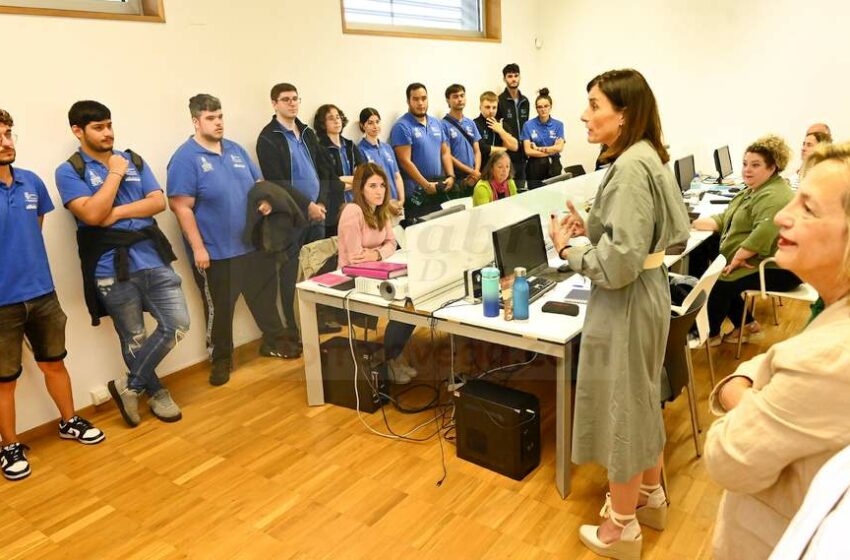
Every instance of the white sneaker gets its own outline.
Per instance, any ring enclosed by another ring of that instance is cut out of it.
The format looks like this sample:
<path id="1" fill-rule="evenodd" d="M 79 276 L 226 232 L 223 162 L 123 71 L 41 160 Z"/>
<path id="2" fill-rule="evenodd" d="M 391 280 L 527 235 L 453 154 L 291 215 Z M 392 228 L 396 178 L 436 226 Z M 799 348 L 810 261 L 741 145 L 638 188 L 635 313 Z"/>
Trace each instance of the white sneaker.
<path id="1" fill-rule="evenodd" d="M 412 377 L 406 372 L 407 367 L 400 363 L 398 359 L 394 359 L 387 362 L 387 371 L 390 382 L 401 385 L 410 383 Z"/>

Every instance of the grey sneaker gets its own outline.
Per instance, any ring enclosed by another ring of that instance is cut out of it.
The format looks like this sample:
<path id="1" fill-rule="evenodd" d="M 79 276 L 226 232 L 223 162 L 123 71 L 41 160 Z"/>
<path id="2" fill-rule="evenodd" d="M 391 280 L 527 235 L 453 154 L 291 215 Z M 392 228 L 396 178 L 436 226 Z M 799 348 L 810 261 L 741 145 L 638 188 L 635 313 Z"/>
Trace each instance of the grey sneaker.
<path id="1" fill-rule="evenodd" d="M 125 422 L 131 427 L 136 427 L 141 421 L 138 408 L 139 404 L 139 393 L 133 390 L 128 387 L 126 377 L 119 379 L 108 381 L 108 389 L 116 404 Z"/>
<path id="2" fill-rule="evenodd" d="M 161 388 L 152 396 L 148 400 L 148 404 L 153 415 L 163 422 L 174 422 L 179 421 L 182 417 L 182 411 L 172 398 L 169 391 L 165 388 Z"/>

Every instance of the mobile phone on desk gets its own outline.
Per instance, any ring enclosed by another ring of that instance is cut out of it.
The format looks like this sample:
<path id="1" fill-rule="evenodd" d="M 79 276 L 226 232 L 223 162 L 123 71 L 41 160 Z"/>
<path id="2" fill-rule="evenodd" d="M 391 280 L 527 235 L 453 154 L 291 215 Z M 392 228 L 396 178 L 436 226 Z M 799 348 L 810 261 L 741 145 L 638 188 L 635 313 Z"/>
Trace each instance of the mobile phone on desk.
<path id="1" fill-rule="evenodd" d="M 548 301 L 542 306 L 542 311 L 548 313 L 554 313 L 572 316 L 577 316 L 579 312 L 579 306 L 573 303 L 554 301 Z"/>

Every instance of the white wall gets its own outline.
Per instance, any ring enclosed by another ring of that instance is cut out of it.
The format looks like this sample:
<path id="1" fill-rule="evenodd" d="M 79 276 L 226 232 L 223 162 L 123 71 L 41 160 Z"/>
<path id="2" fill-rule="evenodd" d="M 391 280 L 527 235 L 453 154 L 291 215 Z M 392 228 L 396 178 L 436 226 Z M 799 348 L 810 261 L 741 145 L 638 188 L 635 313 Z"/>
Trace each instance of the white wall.
<path id="1" fill-rule="evenodd" d="M 338 103 L 353 121 L 364 106 L 374 106 L 383 113 L 386 134 L 393 119 L 405 111 L 404 87 L 411 81 L 421 81 L 430 87 L 432 113 L 445 113 L 442 91 L 455 80 L 466 85 L 473 100 L 484 88 L 501 88 L 501 67 L 507 62 L 519 62 L 528 83 L 538 82 L 537 52 L 531 43 L 537 26 L 537 1 L 503 0 L 503 40 L 500 44 L 369 37 L 342 34 L 338 0 L 253 0 L 237 4 L 227 0 L 166 0 L 167 24 L 0 15 L 5 41 L 3 107 L 13 115 L 19 137 L 17 166 L 33 170 L 46 181 L 57 209 L 46 218 L 44 231 L 56 287 L 69 321 L 67 329 L 68 365 L 71 372 L 77 407 L 90 404 L 89 391 L 124 371 L 116 335 L 108 318 L 97 328 L 91 327 L 83 299 L 72 216 L 61 207 L 53 179 L 53 171 L 77 146 L 67 126 L 67 110 L 74 101 L 87 98 L 97 99 L 112 108 L 117 148 L 132 147 L 146 158 L 158 178 L 164 182 L 166 164 L 173 150 L 193 132 L 187 109 L 188 97 L 199 92 L 213 93 L 223 100 L 227 136 L 253 151 L 257 134 L 272 114 L 268 93 L 272 84 L 285 80 L 297 85 L 303 98 L 302 116 L 311 123 L 314 110 L 323 102 Z M 205 358 L 203 309 L 185 257 L 179 229 L 169 210 L 158 219 L 181 258 L 176 267 L 183 278 L 193 324 L 190 333 L 159 367 L 162 376 Z M 44 389 L 40 374 L 29 356 L 18 389 L 18 427 L 21 432 L 58 416 Z M 236 320 L 236 344 L 256 338 L 258 331 L 241 303 Z M 352 123 L 345 132 L 352 137 L 360 137 Z M 477 101 L 472 101 L 470 111 L 477 111 Z"/>
<path id="2" fill-rule="evenodd" d="M 822 0 L 806 3 L 793 0 L 691 0 L 682 3 L 669 0 L 610 0 L 602 4 L 585 0 L 566 0 L 546 3 L 539 13 L 539 32 L 545 43 L 540 52 L 541 73 L 547 77 L 555 103 L 552 114 L 566 122 L 566 160 L 592 165 L 598 150 L 587 144 L 583 124 L 578 120 L 586 102 L 585 84 L 594 76 L 608 69 L 634 67 L 644 74 L 658 99 L 664 131 L 674 159 L 694 152 L 698 169 L 713 173 L 712 149 L 729 143 L 734 166 L 739 174 L 741 156 L 748 143 L 766 132 L 776 132 L 785 138 L 796 156 L 791 165 L 795 170 L 805 129 L 811 122 L 824 121 L 830 125 L 837 140 L 850 139 L 850 106 L 847 102 L 847 88 L 850 83 L 846 22 L 850 19 L 850 4 L 836 0 Z"/>

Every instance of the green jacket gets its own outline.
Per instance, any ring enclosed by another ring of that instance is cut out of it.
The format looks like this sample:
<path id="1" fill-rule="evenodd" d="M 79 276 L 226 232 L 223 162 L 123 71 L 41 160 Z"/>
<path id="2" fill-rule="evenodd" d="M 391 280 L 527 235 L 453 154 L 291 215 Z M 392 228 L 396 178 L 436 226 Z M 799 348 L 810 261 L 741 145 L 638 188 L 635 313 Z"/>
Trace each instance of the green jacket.
<path id="1" fill-rule="evenodd" d="M 775 216 L 793 197 L 793 193 L 785 179 L 777 175 L 770 179 L 755 191 L 745 188 L 734 197 L 725 211 L 712 217 L 720 231 L 720 253 L 730 262 L 740 247 L 758 253 L 746 262 L 757 268 L 750 269 L 742 267 L 737 269 L 727 276 L 721 276 L 720 280 L 733 281 L 757 272 L 758 265 L 763 260 L 774 255 L 777 249 L 779 227 L 773 222 Z M 774 266 L 771 262 L 768 267 Z"/>
<path id="2" fill-rule="evenodd" d="M 473 206 L 477 206 L 489 203 L 493 201 L 492 196 L 492 190 L 488 180 L 482 179 L 475 185 L 472 196 Z M 509 178 L 508 182 L 509 196 L 515 196 L 517 193 L 515 181 Z"/>

